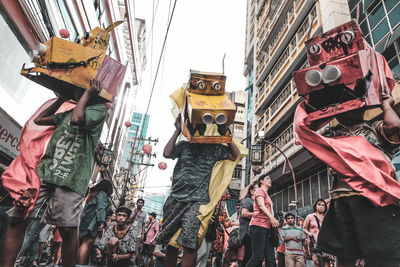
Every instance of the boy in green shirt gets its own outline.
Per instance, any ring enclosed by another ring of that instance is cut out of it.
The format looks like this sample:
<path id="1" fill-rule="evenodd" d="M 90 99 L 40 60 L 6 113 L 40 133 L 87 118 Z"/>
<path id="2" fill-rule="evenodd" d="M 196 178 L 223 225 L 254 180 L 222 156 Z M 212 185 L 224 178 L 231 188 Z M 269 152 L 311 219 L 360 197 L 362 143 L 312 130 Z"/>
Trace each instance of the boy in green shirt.
<path id="1" fill-rule="evenodd" d="M 10 212 L 11 222 L 7 232 L 0 267 L 10 267 L 14 266 L 15 259 L 24 239 L 25 231 L 30 222 L 34 218 L 41 207 L 47 205 L 43 218 L 44 223 L 55 225 L 59 228 L 63 240 L 62 247 L 62 256 L 63 266 L 71 267 L 75 265 L 79 245 L 78 232 L 79 220 L 83 202 L 91 174 L 91 164 L 93 160 L 94 151 L 100 136 L 107 112 L 104 99 L 100 98 L 98 94 L 102 88 L 100 82 L 92 79 L 90 88 L 86 90 L 76 90 L 74 96 L 77 103 L 75 109 L 62 113 L 54 114 L 67 99 L 60 97 L 33 121 L 38 125 L 54 125 L 56 128 L 43 157 L 36 170 L 38 175 L 41 179 L 40 191 L 34 207 L 27 220 L 23 219 L 22 212 L 15 208 Z"/>

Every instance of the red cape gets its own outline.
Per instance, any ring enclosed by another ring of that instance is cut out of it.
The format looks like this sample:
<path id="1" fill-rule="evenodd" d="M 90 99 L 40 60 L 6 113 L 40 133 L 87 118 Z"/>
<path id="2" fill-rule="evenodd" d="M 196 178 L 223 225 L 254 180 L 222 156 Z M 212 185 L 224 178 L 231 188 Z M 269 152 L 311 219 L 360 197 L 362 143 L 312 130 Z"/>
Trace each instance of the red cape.
<path id="1" fill-rule="evenodd" d="M 48 143 L 54 131 L 55 127 L 53 126 L 40 126 L 35 124 L 34 120 L 39 114 L 53 103 L 57 99 L 51 99 L 42 105 L 25 124 L 22 130 L 19 147 L 20 147 L 20 155 L 14 159 L 2 176 L 3 187 L 8 191 L 14 200 L 14 204 L 21 203 L 27 208 L 24 215 L 26 219 L 32 209 L 37 198 L 40 186 L 40 179 L 36 172 L 36 168 L 44 154 Z M 70 110 L 76 106 L 73 101 L 64 102 L 57 112 L 58 113 L 64 112 Z M 26 197 L 26 192 L 32 192 L 32 197 Z"/>
<path id="2" fill-rule="evenodd" d="M 398 204 L 400 199 L 400 183 L 394 179 L 394 172 L 393 165 L 384 156 L 381 152 L 367 141 L 364 137 L 358 136 L 348 136 L 331 138 L 325 137 L 309 128 L 305 124 L 305 120 L 307 116 L 303 103 L 299 104 L 296 110 L 294 120 L 294 131 L 296 140 L 318 158 L 324 162 L 342 176 L 345 182 L 361 195 L 369 199 L 375 206 L 385 206 L 393 204 Z"/>

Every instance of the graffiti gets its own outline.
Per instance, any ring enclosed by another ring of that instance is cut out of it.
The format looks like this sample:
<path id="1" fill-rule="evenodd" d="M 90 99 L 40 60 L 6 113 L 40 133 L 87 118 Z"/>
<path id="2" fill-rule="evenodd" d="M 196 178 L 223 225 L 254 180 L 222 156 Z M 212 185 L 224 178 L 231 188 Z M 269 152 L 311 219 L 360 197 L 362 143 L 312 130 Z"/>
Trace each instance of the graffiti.
<path id="1" fill-rule="evenodd" d="M 341 36 L 344 34 L 340 33 L 335 36 L 329 38 L 321 43 L 322 47 L 325 51 L 329 53 L 334 52 L 337 50 L 343 49 L 344 54 L 348 54 L 348 49 L 351 49 L 353 46 L 353 42 L 349 41 L 347 45 L 343 40 L 348 40 L 347 36 Z"/>

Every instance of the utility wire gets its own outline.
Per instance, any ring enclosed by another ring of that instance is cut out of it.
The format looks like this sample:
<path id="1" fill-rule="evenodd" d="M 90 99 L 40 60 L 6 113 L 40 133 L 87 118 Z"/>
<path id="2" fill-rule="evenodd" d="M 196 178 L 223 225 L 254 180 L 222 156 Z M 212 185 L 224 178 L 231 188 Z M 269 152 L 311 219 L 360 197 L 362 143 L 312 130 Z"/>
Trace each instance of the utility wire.
<path id="1" fill-rule="evenodd" d="M 174 13 L 176 5 L 177 0 L 175 0 L 171 15 L 166 32 L 162 48 L 159 59 L 156 72 L 155 75 L 151 91 L 149 99 L 146 110 L 145 116 L 145 118 L 148 113 L 149 108 L 152 98 L 156 82 L 158 75 L 159 70 L 163 56 L 164 51 L 166 44 L 166 42 L 168 35 L 170 27 Z M 143 128 L 143 127 L 141 127 L 141 134 L 142 136 Z M 143 125 L 143 122 L 142 123 Z"/>

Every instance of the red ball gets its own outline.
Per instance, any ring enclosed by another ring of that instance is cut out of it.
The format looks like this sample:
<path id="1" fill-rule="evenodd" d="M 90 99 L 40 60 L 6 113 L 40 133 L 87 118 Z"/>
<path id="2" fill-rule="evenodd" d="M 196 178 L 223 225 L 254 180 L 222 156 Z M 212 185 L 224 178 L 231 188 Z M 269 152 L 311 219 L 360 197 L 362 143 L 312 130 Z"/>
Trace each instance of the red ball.
<path id="1" fill-rule="evenodd" d="M 70 34 L 68 30 L 66 29 L 60 29 L 59 33 L 62 38 L 69 38 Z"/>
<path id="2" fill-rule="evenodd" d="M 143 145 L 142 149 L 144 152 L 145 153 L 148 155 L 151 154 L 152 150 L 152 147 L 150 145 L 146 144 L 144 145 Z"/>
<path id="3" fill-rule="evenodd" d="M 131 127 L 132 125 L 133 124 L 129 121 L 127 121 L 124 123 L 127 128 Z"/>
<path id="4" fill-rule="evenodd" d="M 164 170 L 167 168 L 167 164 L 164 162 L 160 162 L 158 165 L 159 169 Z"/>

